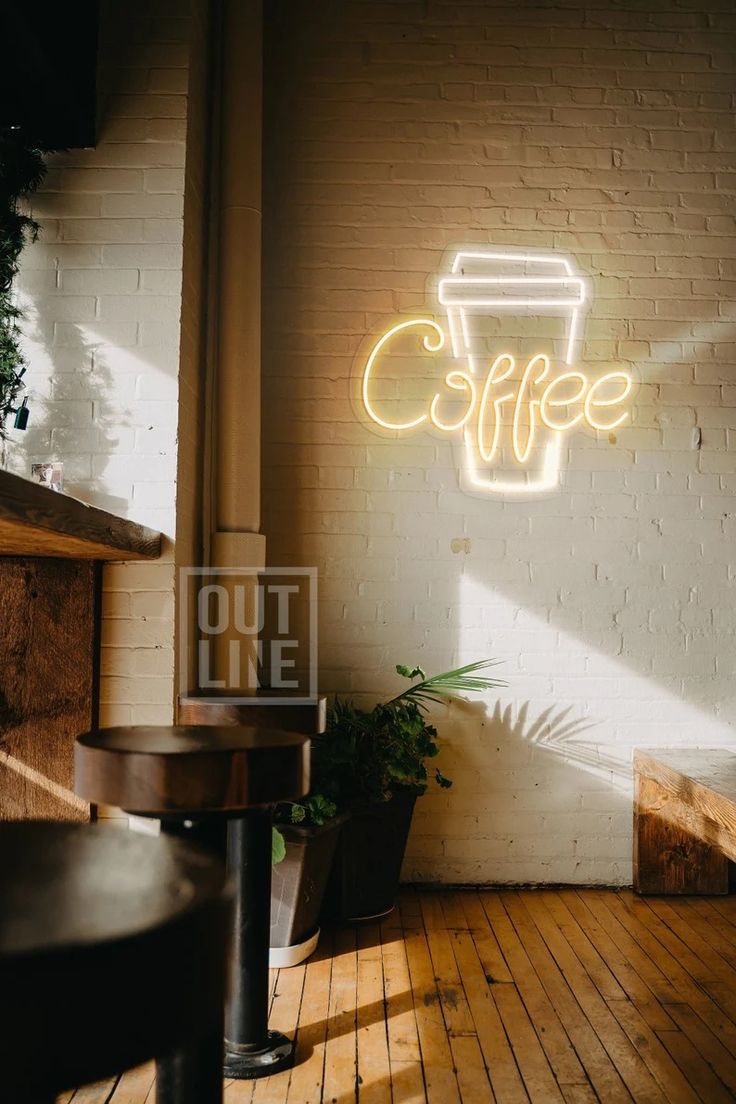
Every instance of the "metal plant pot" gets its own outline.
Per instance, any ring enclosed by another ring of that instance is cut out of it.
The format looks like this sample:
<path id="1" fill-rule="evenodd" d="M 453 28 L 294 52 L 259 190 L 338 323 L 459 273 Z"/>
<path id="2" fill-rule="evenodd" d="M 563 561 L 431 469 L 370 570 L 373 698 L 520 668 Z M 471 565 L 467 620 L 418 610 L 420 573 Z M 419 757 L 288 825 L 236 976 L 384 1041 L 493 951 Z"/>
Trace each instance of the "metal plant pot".
<path id="1" fill-rule="evenodd" d="M 350 820 L 344 827 L 337 848 L 332 871 L 325 895 L 325 915 L 347 921 L 376 918 L 386 914 L 393 909 L 417 794 L 409 791 L 397 791 L 390 801 L 377 804 L 364 803 L 353 808 Z"/>
<path id="2" fill-rule="evenodd" d="M 275 865 L 272 871 L 270 944 L 272 949 L 304 947 L 304 957 L 308 957 L 315 945 L 312 938 L 318 930 L 318 922 L 327 881 L 342 828 L 348 817 L 342 814 L 321 827 L 284 824 L 278 826 L 286 841 L 286 855 L 282 862 Z M 280 955 L 278 961 L 286 961 L 288 956 Z"/>

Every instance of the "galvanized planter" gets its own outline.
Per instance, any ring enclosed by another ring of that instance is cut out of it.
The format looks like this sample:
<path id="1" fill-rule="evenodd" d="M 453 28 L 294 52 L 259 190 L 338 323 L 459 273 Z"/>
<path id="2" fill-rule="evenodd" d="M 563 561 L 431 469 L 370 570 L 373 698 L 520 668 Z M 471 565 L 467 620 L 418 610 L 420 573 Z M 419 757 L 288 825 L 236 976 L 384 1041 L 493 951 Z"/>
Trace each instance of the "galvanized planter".
<path id="1" fill-rule="evenodd" d="M 270 946 L 271 950 L 304 947 L 304 958 L 314 949 L 312 938 L 318 930 L 318 923 L 325 890 L 341 831 L 348 816 L 342 814 L 321 827 L 284 824 L 278 826 L 286 841 L 286 857 L 272 869 Z M 289 955 L 273 955 L 281 962 L 288 961 Z M 290 957 L 299 957 L 297 952 Z"/>

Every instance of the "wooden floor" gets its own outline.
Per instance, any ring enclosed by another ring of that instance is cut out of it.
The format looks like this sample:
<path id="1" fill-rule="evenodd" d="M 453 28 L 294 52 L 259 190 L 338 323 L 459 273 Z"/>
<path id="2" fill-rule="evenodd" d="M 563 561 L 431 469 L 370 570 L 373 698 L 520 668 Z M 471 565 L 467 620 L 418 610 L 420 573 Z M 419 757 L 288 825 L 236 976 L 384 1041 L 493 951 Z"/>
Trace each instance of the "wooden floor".
<path id="1" fill-rule="evenodd" d="M 404 893 L 398 909 L 384 923 L 323 935 L 320 949 L 306 966 L 285 970 L 274 977 L 271 1026 L 298 1036 L 298 1057 L 295 1069 L 256 1083 L 229 1082 L 224 1090 L 227 1104 L 446 1104 L 586 1102 L 666 1104 L 701 1101 L 711 1104 L 736 1100 L 736 898 L 638 899 L 629 891 L 536 891 Z M 153 1104 L 153 1069 L 148 1067 L 59 1099 L 76 1104 Z"/>

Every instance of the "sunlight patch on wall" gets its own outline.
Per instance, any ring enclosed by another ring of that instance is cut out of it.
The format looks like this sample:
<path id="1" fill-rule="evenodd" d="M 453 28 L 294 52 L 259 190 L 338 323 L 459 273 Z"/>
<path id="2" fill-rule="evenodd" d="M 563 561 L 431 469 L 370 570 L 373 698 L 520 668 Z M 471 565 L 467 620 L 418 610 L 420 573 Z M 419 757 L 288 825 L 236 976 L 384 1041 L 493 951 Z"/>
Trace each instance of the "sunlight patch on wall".
<path id="1" fill-rule="evenodd" d="M 484 702 L 453 705 L 438 721 L 446 748 L 439 765 L 455 784 L 446 794 L 431 793 L 420 802 L 405 872 L 406 876 L 441 881 L 528 882 L 631 883 L 632 757 L 635 746 L 736 747 L 730 725 L 713 710 L 688 702 L 686 675 L 665 679 L 636 671 L 652 661 L 642 646 L 638 654 L 609 654 L 556 624 L 553 609 L 546 620 L 468 573 L 460 580 L 457 651 L 451 659 L 459 664 L 490 655 L 503 661 L 496 673 L 507 680 L 509 688 L 486 695 Z M 671 639 L 653 634 L 648 647 L 672 647 Z"/>

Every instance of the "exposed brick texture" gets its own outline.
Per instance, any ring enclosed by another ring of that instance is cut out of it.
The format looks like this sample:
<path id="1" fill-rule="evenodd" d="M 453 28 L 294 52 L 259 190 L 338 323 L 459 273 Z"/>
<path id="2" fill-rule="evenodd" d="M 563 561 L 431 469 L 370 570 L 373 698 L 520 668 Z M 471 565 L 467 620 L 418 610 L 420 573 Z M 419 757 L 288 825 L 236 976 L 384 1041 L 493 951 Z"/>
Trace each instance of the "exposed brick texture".
<path id="1" fill-rule="evenodd" d="M 52 155 L 45 184 L 33 200 L 32 212 L 42 225 L 41 239 L 24 252 L 20 292 L 27 314 L 28 383 L 32 412 L 28 432 L 10 434 L 9 467 L 29 475 L 31 463 L 52 458 L 64 461 L 65 489 L 85 500 L 174 535 L 176 494 L 176 451 L 182 234 L 189 23 L 186 6 L 154 1 L 123 4 L 109 0 L 101 6 L 100 119 L 97 148 Z M 170 723 L 174 688 L 173 552 L 170 541 L 158 563 L 121 565 L 105 568 L 101 708 L 102 723 Z"/>
<path id="2" fill-rule="evenodd" d="M 350 0 L 306 6 L 291 0 L 274 16 L 267 64 L 264 504 L 270 563 L 318 565 L 321 579 L 320 634 L 323 690 L 357 693 L 367 703 L 395 689 L 394 663 L 419 661 L 431 671 L 487 655 L 501 658 L 509 689 L 437 717 L 446 747 L 440 762 L 455 787 L 425 796 L 418 809 L 404 875 L 425 881 L 626 883 L 630 880 L 631 750 L 634 745 L 730 743 L 735 709 L 736 383 L 734 313 L 736 282 L 736 134 L 734 112 L 736 14 L 730 0 L 600 0 L 596 2 Z M 560 493 L 534 501 L 484 501 L 461 494 L 449 443 L 421 431 L 397 443 L 370 433 L 351 405 L 351 375 L 366 335 L 428 307 L 427 286 L 451 246 L 471 243 L 558 249 L 572 256 L 594 285 L 583 356 L 589 364 L 629 365 L 638 380 L 632 423 L 617 430 L 615 443 L 580 432 L 570 440 L 566 482 Z M 81 288 L 79 309 L 95 307 Z"/>

